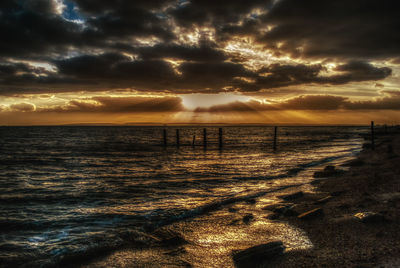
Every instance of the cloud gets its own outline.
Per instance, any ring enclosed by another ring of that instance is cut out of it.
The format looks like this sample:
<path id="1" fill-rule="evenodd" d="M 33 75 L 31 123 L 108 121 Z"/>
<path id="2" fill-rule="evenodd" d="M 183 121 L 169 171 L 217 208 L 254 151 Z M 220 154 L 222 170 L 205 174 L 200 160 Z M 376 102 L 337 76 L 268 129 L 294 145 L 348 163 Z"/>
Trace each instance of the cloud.
<path id="1" fill-rule="evenodd" d="M 17 104 L 14 104 L 10 105 L 10 110 L 16 112 L 32 112 L 36 110 L 36 109 L 35 105 L 28 103 L 21 103 Z"/>
<path id="2" fill-rule="evenodd" d="M 287 65 L 275 64 L 262 68 L 258 71 L 260 75 L 254 83 L 240 82 L 239 83 L 243 91 L 257 91 L 261 89 L 276 88 L 304 84 L 346 84 L 351 82 L 372 81 L 382 80 L 392 74 L 392 69 L 385 67 L 376 67 L 369 63 L 361 61 L 351 61 L 347 63 L 337 66 L 334 70 L 339 74 L 329 75 L 321 75 L 321 72 L 326 69 L 320 64 L 314 65 L 307 65 L 303 64 L 293 65 Z"/>
<path id="3" fill-rule="evenodd" d="M 242 18 L 256 8 L 264 8 L 264 9 L 270 5 L 272 1 L 266 0 L 255 0 L 251 1 L 241 0 L 221 0 L 217 2 L 210 0 L 192 0 L 180 5 L 176 9 L 171 9 L 170 12 L 174 17 L 178 24 L 183 26 L 202 25 L 208 24 L 217 27 L 216 25 L 222 25 L 234 23 L 238 23 Z"/>
<path id="4" fill-rule="evenodd" d="M 22 2 L 24 9 L 37 13 L 42 14 L 48 15 L 61 14 L 65 6 L 61 0 L 50 0 L 52 1 L 46 0 L 27 0 Z"/>
<path id="5" fill-rule="evenodd" d="M 66 76 L 76 79 L 98 84 L 98 86 L 121 87 L 134 87 L 140 89 L 148 90 L 175 91 L 187 89 L 196 89 L 200 91 L 207 90 L 221 91 L 224 87 L 233 85 L 235 77 L 255 77 L 257 74 L 245 68 L 243 65 L 234 63 L 218 61 L 202 62 L 204 61 L 192 62 L 182 62 L 175 71 L 171 64 L 166 61 L 158 59 L 146 59 L 134 60 L 120 54 L 104 54 L 100 55 L 82 56 L 55 62 L 60 74 Z"/>
<path id="6" fill-rule="evenodd" d="M 223 60 L 224 54 L 210 48 L 184 48 L 176 46 L 170 46 L 160 50 L 158 55 L 155 49 L 145 50 L 142 57 L 135 59 L 121 53 L 105 53 L 97 55 L 84 55 L 61 60 L 56 60 L 52 62 L 56 71 L 50 71 L 42 67 L 36 67 L 21 63 L 10 63 L 0 64 L 0 90 L 1 94 L 22 93 L 39 93 L 52 92 L 81 91 L 82 87 L 89 91 L 107 90 L 118 88 L 134 88 L 140 91 L 151 91 L 184 93 L 195 92 L 199 93 L 209 92 L 213 93 L 231 91 L 253 92 L 267 89 L 309 84 L 346 84 L 351 82 L 372 81 L 381 80 L 391 75 L 392 69 L 385 67 L 376 67 L 369 63 L 361 61 L 351 61 L 336 67 L 334 75 L 321 75 L 322 71 L 327 69 L 320 64 L 302 64 L 292 65 L 272 64 L 255 71 L 249 69 L 240 63 L 235 63 Z M 167 55 L 185 58 L 186 60 L 174 66 L 162 57 Z M 29 84 L 29 88 L 24 90 L 24 85 Z"/>
<path id="7" fill-rule="evenodd" d="M 272 89 L 314 84 L 321 85 L 343 85 L 356 82 L 383 80 L 391 75 L 392 70 L 382 65 L 384 58 L 395 64 L 400 56 L 400 41 L 397 34 L 399 24 L 397 12 L 399 4 L 394 1 L 327 1 L 308 0 L 302 3 L 295 0 L 224 0 L 220 1 L 202 0 L 179 1 L 175 0 L 101 1 L 79 0 L 63 1 L 57 0 L 11 0 L 0 3 L 0 33 L 8 42 L 0 42 L 0 94 L 73 92 L 80 91 L 97 91 L 128 88 L 139 91 L 173 93 L 260 92 Z M 256 42 L 268 55 L 267 61 L 256 53 L 240 48 L 241 43 L 251 47 Z M 37 67 L 28 62 L 38 62 L 52 66 L 53 70 Z M 335 69 L 325 67 L 328 62 L 338 64 Z M 249 59 L 240 55 L 245 52 L 251 54 Z M 234 47 L 234 51 L 227 49 L 228 45 Z M 203 32 L 210 33 L 208 38 Z"/>
<path id="8" fill-rule="evenodd" d="M 177 97 L 95 97 L 85 100 L 72 100 L 66 105 L 40 109 L 39 112 L 57 112 L 61 113 L 66 112 L 86 112 L 91 113 L 95 112 L 106 113 L 142 113 L 165 112 L 176 112 L 184 110 L 181 99 Z"/>
<path id="9" fill-rule="evenodd" d="M 400 41 L 396 33 L 400 24 L 397 11 L 400 5 L 397 1 L 385 0 L 380 1 L 368 0 L 360 0 L 348 1 L 344 0 L 332 1 L 309 0 L 305 1 L 289 0 L 282 0 L 277 2 L 263 18 L 263 23 L 274 27 L 269 31 L 256 37 L 268 47 L 279 53 L 287 53 L 295 57 L 338 58 L 386 58 L 400 55 Z"/>
<path id="10" fill-rule="evenodd" d="M 305 96 L 301 96 L 294 98 L 288 100 L 284 102 L 277 105 L 277 109 L 294 110 L 335 110 L 344 108 L 347 101 L 347 98 L 342 97 L 338 96 L 320 95 L 307 95 Z"/>
<path id="11" fill-rule="evenodd" d="M 170 58 L 179 59 L 187 61 L 209 62 L 220 61 L 224 61 L 228 59 L 227 55 L 221 50 L 215 47 L 217 45 L 209 44 L 202 44 L 198 46 L 180 45 L 172 44 L 159 44 L 149 47 L 140 47 L 134 50 L 139 54 L 141 58 L 146 59 L 157 59 Z"/>
<path id="12" fill-rule="evenodd" d="M 337 81 L 343 80 L 340 82 L 342 83 L 353 81 L 361 81 L 380 80 L 385 78 L 392 74 L 392 70 L 387 67 L 378 68 L 369 63 L 361 61 L 351 61 L 347 64 L 339 65 L 336 69 L 336 71 L 347 73 L 341 77 L 339 75 Z"/>
<path id="13" fill-rule="evenodd" d="M 400 110 L 400 91 L 386 91 L 384 92 L 388 95 L 387 96 L 373 100 L 364 101 L 350 102 L 346 104 L 346 108 L 350 110 Z"/>
<path id="14" fill-rule="evenodd" d="M 345 97 L 329 95 L 304 95 L 286 100 L 282 102 L 276 103 L 261 102 L 253 100 L 246 102 L 240 102 L 238 101 L 226 104 L 212 106 L 208 108 L 199 108 L 194 111 L 199 112 L 253 112 L 268 111 L 291 110 L 329 111 L 342 110 L 400 110 L 400 95 L 398 91 L 392 92 L 388 96 L 369 101 L 351 101 Z"/>
<path id="15" fill-rule="evenodd" d="M 58 16 L 53 15 L 54 11 L 53 1 L 42 0 L 40 1 L 4 1 L 12 3 L 2 8 L 0 15 L 0 35 L 7 38 L 7 42 L 0 42 L 0 56 L 21 58 L 29 56 L 34 58 L 41 57 L 45 58 L 56 51 L 67 51 L 69 46 L 79 40 L 80 31 L 80 27 L 74 23 L 65 20 Z"/>
<path id="16" fill-rule="evenodd" d="M 168 3 L 168 1 L 157 1 L 153 4 L 147 4 L 142 1 L 122 1 L 114 2 L 96 1 L 96 5 L 91 1 L 73 1 L 76 11 L 82 13 L 83 25 L 64 18 L 62 12 L 62 8 L 59 1 L 51 0 L 29 0 L 15 1 L 11 0 L 1 4 L 0 21 L 0 36 L 7 36 L 7 42 L 0 42 L 0 56 L 27 57 L 46 59 L 56 56 L 61 57 L 68 53 L 94 48 L 105 49 L 117 43 L 132 41 L 132 37 L 152 37 L 170 41 L 174 36 L 166 18 L 160 17 L 153 8 Z"/>

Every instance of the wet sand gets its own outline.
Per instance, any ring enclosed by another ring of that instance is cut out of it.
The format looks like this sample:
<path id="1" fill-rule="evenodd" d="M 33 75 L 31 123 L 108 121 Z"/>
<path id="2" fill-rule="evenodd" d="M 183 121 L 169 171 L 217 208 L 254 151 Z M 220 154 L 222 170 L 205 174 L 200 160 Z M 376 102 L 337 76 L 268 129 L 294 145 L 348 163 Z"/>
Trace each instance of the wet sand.
<path id="1" fill-rule="evenodd" d="M 286 248 L 284 254 L 260 262 L 257 267 L 400 267 L 400 261 L 400 180 L 400 134 L 378 137 L 375 150 L 366 148 L 359 155 L 357 159 L 350 162 L 346 167 L 339 166 L 309 183 L 281 190 L 278 194 L 264 196 L 229 205 L 194 218 L 169 225 L 153 232 L 142 243 L 99 258 L 82 266 L 87 267 L 233 267 L 232 253 L 254 246 L 277 240 L 282 241 Z M 316 208 L 321 208 L 322 212 L 314 217 L 299 218 L 298 215 Z M 304 194 L 285 200 L 277 196 L 289 194 L 300 191 Z M 358 212 L 370 216 L 361 219 L 355 216 Z"/>

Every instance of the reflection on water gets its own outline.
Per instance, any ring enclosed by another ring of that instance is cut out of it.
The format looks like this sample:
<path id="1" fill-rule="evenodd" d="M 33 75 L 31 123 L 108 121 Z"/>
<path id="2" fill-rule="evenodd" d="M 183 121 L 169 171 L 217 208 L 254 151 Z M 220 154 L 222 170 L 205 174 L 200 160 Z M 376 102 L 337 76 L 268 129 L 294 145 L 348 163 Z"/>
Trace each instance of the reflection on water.
<path id="1" fill-rule="evenodd" d="M 168 147 L 162 147 L 162 128 L 156 127 L 0 127 L 0 143 L 0 226 L 3 231 L 0 242 L 0 258 L 10 263 L 22 263 L 30 261 L 56 261 L 67 254 L 76 254 L 99 248 L 118 248 L 126 243 L 123 233 L 129 230 L 147 230 L 152 227 L 199 216 L 204 212 L 210 212 L 210 207 L 221 208 L 238 200 L 289 185 L 304 183 L 315 168 L 327 163 L 350 157 L 360 149 L 361 140 L 358 135 L 365 128 L 335 127 L 279 127 L 278 152 L 272 152 L 272 127 L 224 127 L 224 150 L 218 150 L 218 129 L 209 127 L 207 151 L 200 146 L 191 147 L 193 134 L 198 137 L 197 144 L 201 144 L 202 127 L 182 127 L 180 133 L 181 147 L 175 148 L 175 128 L 168 128 Z M 194 239 L 198 244 L 212 245 L 241 240 L 239 231 L 232 229 L 223 234 Z M 291 226 L 281 226 L 289 232 L 303 234 Z M 256 221 L 262 230 L 267 221 Z M 263 237 L 270 239 L 274 235 L 270 234 Z M 301 244 L 308 245 L 306 238 Z"/>

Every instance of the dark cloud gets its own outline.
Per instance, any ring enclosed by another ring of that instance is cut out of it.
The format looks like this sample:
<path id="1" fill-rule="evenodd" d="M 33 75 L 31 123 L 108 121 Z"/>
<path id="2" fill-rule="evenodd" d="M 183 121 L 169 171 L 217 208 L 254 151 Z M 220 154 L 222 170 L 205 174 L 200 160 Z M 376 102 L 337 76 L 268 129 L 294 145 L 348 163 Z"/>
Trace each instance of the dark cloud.
<path id="1" fill-rule="evenodd" d="M 166 91 L 171 90 L 176 90 L 188 88 L 203 89 L 214 89 L 219 92 L 223 87 L 231 85 L 235 77 L 253 77 L 257 74 L 248 70 L 240 64 L 225 62 L 185 62 L 178 66 L 178 70 L 179 74 L 173 69 L 171 65 L 165 61 L 156 59 L 133 60 L 128 57 L 118 54 L 103 54 L 94 56 L 83 56 L 55 62 L 61 74 L 71 76 L 76 79 L 80 79 L 95 82 L 102 85 L 110 85 L 115 84 L 115 87 L 142 87 L 145 89 L 162 90 Z"/>
<path id="2" fill-rule="evenodd" d="M 87 17 L 86 23 L 90 30 L 84 37 L 94 37 L 97 39 L 105 39 L 105 41 L 114 42 L 124 40 L 128 37 L 159 37 L 165 41 L 174 39 L 174 35 L 166 16 L 162 14 L 161 8 L 165 7 L 175 2 L 175 0 L 135 1 L 125 0 L 109 1 L 105 0 L 93 2 L 89 0 L 74 0 L 78 10 Z"/>
<path id="3" fill-rule="evenodd" d="M 205 55 L 215 53 L 212 49 L 205 48 L 205 51 L 178 47 L 171 47 L 160 51 L 164 55 L 175 52 L 177 56 L 186 57 L 186 61 L 174 68 L 169 62 L 159 59 L 157 55 L 144 56 L 140 59 L 134 59 L 119 53 L 108 53 L 97 55 L 86 55 L 52 62 L 57 67 L 58 73 L 51 72 L 43 68 L 20 63 L 12 63 L 0 64 L 0 92 L 4 94 L 19 93 L 25 93 L 22 86 L 29 83 L 30 87 L 25 92 L 46 93 L 39 88 L 52 88 L 53 92 L 71 91 L 84 89 L 89 91 L 104 90 L 119 88 L 133 88 L 144 91 L 148 90 L 170 92 L 219 92 L 228 90 L 244 91 L 258 91 L 264 89 L 278 88 L 303 84 L 345 84 L 350 82 L 375 81 L 383 79 L 391 74 L 391 69 L 385 67 L 379 68 L 365 62 L 354 61 L 338 66 L 335 70 L 339 74 L 328 76 L 320 74 L 325 68 L 321 65 L 285 65 L 275 64 L 262 68 L 256 72 L 248 69 L 241 64 L 211 58 L 207 61 L 199 56 L 201 52 Z M 194 60 L 199 57 L 199 61 Z M 188 61 L 191 57 L 192 61 Z"/>
<path id="4" fill-rule="evenodd" d="M 346 110 L 400 110 L 400 95 L 398 91 L 392 92 L 388 96 L 369 101 L 351 101 L 347 98 L 339 96 L 325 95 L 305 95 L 289 99 L 279 103 L 266 103 L 252 100 L 247 102 L 239 102 L 239 101 L 221 105 L 217 105 L 206 108 L 197 108 L 195 112 L 252 112 L 284 110 L 315 110 L 320 111 L 327 110 L 325 111 Z"/>
<path id="5" fill-rule="evenodd" d="M 181 99 L 177 97 L 94 97 L 87 100 L 72 100 L 67 105 L 41 109 L 40 112 L 90 112 L 113 113 L 133 113 L 166 112 L 176 112 L 184 110 Z"/>
<path id="6" fill-rule="evenodd" d="M 145 1 L 117 1 L 113 2 L 107 1 L 96 1 L 96 5 L 91 1 L 75 1 L 77 11 L 84 13 L 82 25 L 69 20 L 56 13 L 55 1 L 49 0 L 25 0 L 15 1 L 4 1 L 0 6 L 0 35 L 6 37 L 7 41 L 0 44 L 0 56 L 29 57 L 47 59 L 56 56 L 61 57 L 70 51 L 75 51 L 84 48 L 96 48 L 105 49 L 119 42 L 132 41 L 131 37 L 157 37 L 163 40 L 169 40 L 174 38 L 166 17 L 160 16 L 152 9 L 172 1 L 154 1 L 154 3 L 145 3 Z"/>
<path id="7" fill-rule="evenodd" d="M 289 65 L 273 64 L 267 67 L 261 68 L 258 72 L 261 74 L 254 83 L 239 82 L 239 87 L 241 87 L 243 91 L 257 91 L 261 89 L 275 88 L 303 84 L 308 84 L 312 83 L 319 84 L 344 84 L 352 82 L 371 81 L 381 80 L 391 75 L 392 71 L 390 68 L 384 67 L 380 68 L 376 67 L 369 63 L 361 61 L 351 61 L 351 62 L 337 66 L 334 70 L 339 74 L 331 75 L 320 75 L 324 68 L 322 65 L 306 65 L 302 64 L 294 65 Z"/>
<path id="8" fill-rule="evenodd" d="M 178 0 L 150 0 L 152 1 L 144 0 L 137 0 L 133 1 L 129 0 L 117 0 L 113 1 L 103 0 L 97 0 L 95 5 L 92 0 L 71 0 L 80 8 L 82 12 L 85 12 L 91 14 L 96 14 L 101 13 L 106 11 L 110 11 L 118 13 L 133 10 L 138 8 L 145 9 L 157 10 L 170 4 L 176 3 Z"/>
<path id="9" fill-rule="evenodd" d="M 234 36 L 240 36 L 238 37 L 247 36 L 256 36 L 258 35 L 260 31 L 260 27 L 262 27 L 262 23 L 259 19 L 253 18 L 249 17 L 251 18 L 244 18 L 240 24 L 228 24 L 217 28 L 217 32 L 218 34 L 217 38 L 222 41 L 224 41 L 228 40 Z"/>
<path id="10" fill-rule="evenodd" d="M 217 92 L 224 91 L 224 87 L 233 87 L 236 83 L 235 78 L 239 77 L 248 78 L 257 77 L 257 74 L 245 68 L 243 65 L 234 63 L 226 62 L 222 62 L 216 63 L 212 62 L 204 63 L 191 63 L 187 62 L 179 65 L 179 70 L 182 74 L 181 78 L 182 86 L 208 90 L 212 89 Z"/>
<path id="11" fill-rule="evenodd" d="M 400 110 L 400 91 L 385 91 L 388 96 L 374 100 L 362 101 L 354 102 L 350 102 L 346 104 L 346 108 L 352 110 Z"/>
<path id="12" fill-rule="evenodd" d="M 213 113 L 218 112 L 216 113 L 222 112 L 220 113 L 229 112 L 254 112 L 270 110 L 275 110 L 275 108 L 271 105 L 262 103 L 258 101 L 251 100 L 247 102 L 236 101 L 231 103 L 219 105 L 214 105 L 210 107 L 206 108 L 204 107 L 200 107 L 195 109 L 195 112 L 206 112 Z"/>
<path id="13" fill-rule="evenodd" d="M 200 46 L 190 46 L 171 44 L 167 45 L 163 44 L 159 44 L 149 47 L 141 47 L 134 50 L 137 53 L 144 59 L 154 59 L 173 58 L 189 61 L 211 62 L 216 61 L 223 61 L 228 59 L 227 55 L 214 44 L 203 44 Z"/>
<path id="14" fill-rule="evenodd" d="M 54 92 L 67 91 L 71 91 L 68 87 L 75 86 L 89 85 L 92 82 L 80 80 L 72 77 L 64 76 L 50 71 L 42 67 L 36 67 L 22 63 L 15 63 L 5 62 L 0 65 L 0 94 L 5 95 L 11 95 L 19 93 L 37 93 L 53 91 Z M 50 86 L 53 90 L 49 90 Z"/>
<path id="15" fill-rule="evenodd" d="M 177 8 L 171 10 L 170 12 L 179 24 L 187 27 L 193 25 L 193 24 L 202 25 L 208 24 L 216 27 L 220 27 L 226 25 L 239 23 L 244 16 L 249 14 L 253 9 L 258 8 L 264 9 L 270 6 L 272 1 L 266 0 L 255 0 L 251 1 L 243 0 L 223 0 L 219 1 L 207 0 L 191 0 L 182 5 Z"/>
<path id="16" fill-rule="evenodd" d="M 278 104 L 277 107 L 278 109 L 291 110 L 336 110 L 342 108 L 346 102 L 346 98 L 338 96 L 322 95 L 308 95 L 304 96 L 301 96 L 287 100 L 288 101 Z"/>
<path id="17" fill-rule="evenodd" d="M 330 57 L 353 58 L 357 57 L 366 58 L 385 58 L 400 55 L 400 38 L 397 32 L 400 26 L 398 12 L 400 5 L 399 1 L 384 0 L 380 1 L 370 0 L 359 0 L 349 1 L 345 0 L 333 1 L 308 0 L 304 1 L 290 0 L 281 0 L 263 17 L 264 23 L 274 27 L 271 31 L 257 37 L 259 41 L 278 52 L 288 53 L 294 56 L 326 58 Z"/>
<path id="18" fill-rule="evenodd" d="M 40 14 L 49 15 L 56 14 L 57 12 L 57 8 L 56 3 L 55 1 L 41 0 L 26 0 L 20 2 L 25 10 Z"/>
<path id="19" fill-rule="evenodd" d="M 385 0 L 378 2 L 370 0 L 343 1 L 297 0 L 224 0 L 220 1 L 204 0 L 181 1 L 177 0 L 134 1 L 126 0 L 107 1 L 73 0 L 63 2 L 67 7 L 62 14 L 59 5 L 54 0 L 11 0 L 0 3 L 0 34 L 3 38 L 0 47 L 0 94 L 106 90 L 120 88 L 132 88 L 142 91 L 152 91 L 173 93 L 234 91 L 249 92 L 300 85 L 317 84 L 345 84 L 355 82 L 383 80 L 392 73 L 390 68 L 371 65 L 371 58 L 391 58 L 393 64 L 397 63 L 400 56 L 400 38 L 397 33 L 400 23 L 397 13 L 399 5 L 396 1 Z M 250 36 L 277 55 L 288 54 L 297 57 L 328 60 L 332 59 L 339 64 L 334 74 L 325 73 L 324 64 L 271 64 L 257 71 L 249 69 L 245 58 L 224 52 L 225 41 L 238 37 Z M 195 42 L 186 43 L 180 35 L 202 31 L 199 26 L 205 26 L 205 30 L 216 34 L 215 39 L 204 36 Z M 37 60 L 53 64 L 55 68 L 51 71 L 24 63 L 13 63 L 18 59 L 26 62 Z M 169 59 L 179 60 L 174 66 Z"/>
<path id="20" fill-rule="evenodd" d="M 349 80 L 343 82 L 359 81 L 380 80 L 385 78 L 390 75 L 391 75 L 392 71 L 390 68 L 386 67 L 378 68 L 369 63 L 361 61 L 352 61 L 346 64 L 340 65 L 336 68 L 336 71 L 343 72 L 347 73 L 347 75 L 342 76 L 343 78 L 337 80 L 346 80 L 345 77 Z"/>
<path id="21" fill-rule="evenodd" d="M 67 51 L 69 46 L 79 39 L 78 34 L 81 28 L 74 23 L 64 20 L 58 16 L 51 14 L 46 14 L 49 10 L 45 12 L 46 7 L 37 7 L 33 10 L 31 9 L 25 9 L 23 5 L 19 5 L 15 5 L 2 9 L 0 16 L 0 34 L 3 40 L 0 44 L 0 56 L 21 58 L 29 56 L 34 58 L 39 57 L 48 58 L 50 53 L 57 51 Z M 36 8 L 42 10 L 45 14 L 35 12 Z"/>
<path id="22" fill-rule="evenodd" d="M 35 111 L 36 107 L 32 104 L 26 103 L 18 103 L 20 104 L 16 104 L 10 105 L 10 110 L 14 112 L 31 112 Z"/>
<path id="23" fill-rule="evenodd" d="M 240 102 L 238 101 L 227 104 L 222 105 L 218 105 L 207 108 L 199 108 L 195 110 L 198 112 L 256 112 L 261 111 L 284 110 L 335 110 L 343 108 L 347 101 L 347 98 L 342 97 L 338 96 L 322 95 L 305 95 L 290 99 L 286 101 L 280 103 L 258 102 L 260 101 L 251 100 L 247 102 Z"/>
<path id="24" fill-rule="evenodd" d="M 166 19 L 160 18 L 155 14 L 146 10 L 140 9 L 135 9 L 125 10 L 115 13 L 108 11 L 103 14 L 87 20 L 88 25 L 92 28 L 94 33 L 97 37 L 110 38 L 119 38 L 132 36 L 141 37 L 155 36 L 167 40 L 172 40 L 174 36 L 166 24 Z"/>
<path id="25" fill-rule="evenodd" d="M 135 87 L 142 88 L 145 90 L 151 89 L 156 90 L 165 90 L 170 89 L 172 83 L 177 80 L 177 75 L 170 64 L 162 60 L 134 60 L 120 54 L 104 54 L 100 55 L 82 56 L 55 62 L 59 70 L 60 74 L 85 81 L 89 84 L 91 83 L 96 86 L 93 87 L 107 89 L 114 88 Z"/>

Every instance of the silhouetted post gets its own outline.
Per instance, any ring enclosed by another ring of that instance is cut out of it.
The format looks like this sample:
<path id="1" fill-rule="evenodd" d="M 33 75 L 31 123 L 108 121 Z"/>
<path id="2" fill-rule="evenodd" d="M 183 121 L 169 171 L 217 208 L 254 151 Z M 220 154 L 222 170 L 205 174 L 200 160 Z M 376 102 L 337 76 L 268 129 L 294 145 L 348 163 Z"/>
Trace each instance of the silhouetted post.
<path id="1" fill-rule="evenodd" d="M 207 131 L 205 127 L 203 130 L 203 146 L 206 147 L 207 147 Z"/>
<path id="2" fill-rule="evenodd" d="M 384 126 L 385 134 L 389 133 L 388 132 L 388 128 L 386 123 Z"/>
<path id="3" fill-rule="evenodd" d="M 163 129 L 163 145 L 166 146 L 167 146 L 167 133 L 166 129 Z"/>
<path id="4" fill-rule="evenodd" d="M 180 145 L 180 136 L 179 129 L 176 129 L 176 144 L 178 148 Z"/>
<path id="5" fill-rule="evenodd" d="M 277 126 L 275 126 L 274 129 L 274 135 L 273 146 L 273 150 L 276 151 L 277 147 Z"/>
<path id="6" fill-rule="evenodd" d="M 374 134 L 374 121 L 371 121 L 371 147 L 374 151 L 375 147 Z"/>
<path id="7" fill-rule="evenodd" d="M 195 140 L 196 136 L 194 134 L 193 136 L 192 145 L 194 148 L 195 144 Z"/>
<path id="8" fill-rule="evenodd" d="M 223 146 L 223 133 L 222 128 L 219 128 L 219 148 L 221 149 Z"/>

